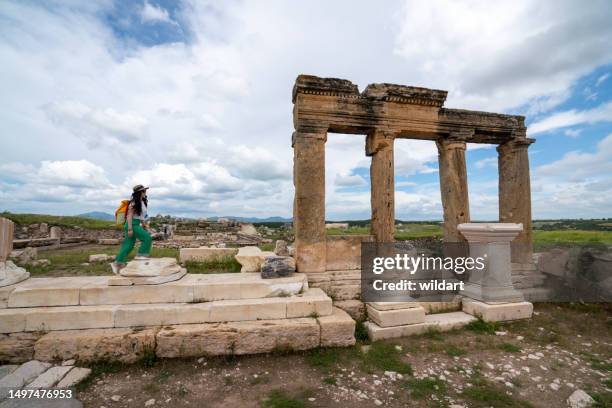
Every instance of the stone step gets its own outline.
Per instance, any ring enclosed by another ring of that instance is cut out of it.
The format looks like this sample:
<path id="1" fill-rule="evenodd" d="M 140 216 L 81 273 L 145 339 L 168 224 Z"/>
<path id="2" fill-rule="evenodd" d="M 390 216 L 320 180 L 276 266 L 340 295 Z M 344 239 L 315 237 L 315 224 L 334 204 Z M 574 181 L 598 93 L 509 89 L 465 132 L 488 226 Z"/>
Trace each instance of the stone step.
<path id="1" fill-rule="evenodd" d="M 486 303 L 470 299 L 464 299 L 462 303 L 464 312 L 477 317 L 487 322 L 507 321 L 531 318 L 533 313 L 533 304 L 527 301 L 506 303 L 493 303 L 495 304 Z"/>
<path id="2" fill-rule="evenodd" d="M 385 339 L 403 337 L 413 335 L 422 334 L 430 330 L 447 331 L 463 327 L 473 321 L 477 320 L 475 317 L 463 312 L 453 312 L 449 313 L 431 314 L 425 316 L 425 321 L 421 323 L 398 326 L 390 327 L 381 327 L 375 323 L 370 321 L 365 322 L 364 324 L 368 332 L 369 338 L 373 341 Z"/>
<path id="3" fill-rule="evenodd" d="M 101 360 L 111 360 L 132 363 L 143 357 L 147 351 L 154 351 L 157 356 L 163 358 L 175 358 L 266 353 L 278 350 L 303 350 L 321 347 L 343 347 L 355 345 L 355 322 L 345 311 L 335 308 L 328 316 L 218 323 L 170 325 L 159 328 L 131 329 L 122 328 L 58 331 L 47 333 L 38 340 L 34 347 L 34 356 L 41 361 L 48 361 L 74 359 L 85 362 L 93 362 Z"/>
<path id="4" fill-rule="evenodd" d="M 186 324 L 295 318 L 313 316 L 326 316 L 332 314 L 332 300 L 321 289 L 312 288 L 299 295 L 283 297 L 225 300 L 200 303 L 166 303 L 111 305 L 41 307 L 0 309 L 0 333 L 8 333 L 105 328 L 114 328 L 149 326 L 159 326 L 177 324 Z"/>
<path id="5" fill-rule="evenodd" d="M 223 273 L 221 274 L 188 274 L 179 280 L 157 285 L 108 286 L 108 276 L 88 277 L 71 277 L 33 278 L 13 286 L 8 296 L 3 292 L 2 297 L 8 297 L 7 303 L 0 302 L 0 306 L 5 305 L 11 308 L 61 306 L 172 303 L 189 303 L 219 300 L 251 299 L 272 297 L 285 294 L 290 295 L 308 289 L 306 274 L 295 274 L 290 277 L 263 280 L 259 274 Z"/>
<path id="6" fill-rule="evenodd" d="M 368 318 L 381 327 L 389 327 L 406 325 L 419 323 L 423 323 L 425 320 L 425 310 L 423 307 L 416 305 L 411 305 L 411 307 L 402 309 L 382 310 L 378 310 L 372 305 L 368 304 L 367 307 Z"/>

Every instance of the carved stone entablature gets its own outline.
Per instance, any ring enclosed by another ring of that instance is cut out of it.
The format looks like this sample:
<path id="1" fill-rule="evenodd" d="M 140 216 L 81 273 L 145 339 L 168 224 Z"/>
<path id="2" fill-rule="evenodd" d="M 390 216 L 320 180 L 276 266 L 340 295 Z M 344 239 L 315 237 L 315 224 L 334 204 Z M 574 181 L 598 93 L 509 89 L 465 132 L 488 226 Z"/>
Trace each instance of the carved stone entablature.
<path id="1" fill-rule="evenodd" d="M 292 95 L 292 102 L 295 103 L 297 94 L 299 93 L 329 96 L 337 96 L 359 98 L 359 93 L 358 86 L 347 80 L 335 78 L 322 78 L 310 75 L 299 75 L 294 85 Z"/>
<path id="2" fill-rule="evenodd" d="M 362 93 L 361 96 L 368 99 L 392 102 L 441 107 L 445 102 L 447 95 L 447 91 L 417 87 L 383 83 L 369 84 Z"/>

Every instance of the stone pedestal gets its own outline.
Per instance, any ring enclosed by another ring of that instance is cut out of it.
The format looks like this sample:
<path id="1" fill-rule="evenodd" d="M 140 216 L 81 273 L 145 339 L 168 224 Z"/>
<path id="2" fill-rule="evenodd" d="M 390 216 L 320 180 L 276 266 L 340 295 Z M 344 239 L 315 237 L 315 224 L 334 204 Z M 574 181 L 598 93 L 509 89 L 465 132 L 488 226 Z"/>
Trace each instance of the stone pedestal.
<path id="1" fill-rule="evenodd" d="M 108 279 L 108 286 L 152 285 L 161 284 L 175 281 L 182 278 L 186 274 L 186 270 L 180 266 L 175 258 L 150 258 L 150 259 L 130 261 L 125 268 L 120 271 L 120 276 L 112 277 Z"/>
<path id="2" fill-rule="evenodd" d="M 484 268 L 480 269 L 473 268 L 469 273 L 469 277 L 465 284 L 465 288 L 461 295 L 483 302 L 520 302 L 524 300 L 522 294 L 515 289 L 512 284 L 512 274 L 510 254 L 510 243 L 522 230 L 522 224 L 500 223 L 465 223 L 458 226 L 459 230 L 469 242 L 469 256 L 474 259 L 483 258 Z"/>
<path id="3" fill-rule="evenodd" d="M 8 286 L 22 281 L 29 278 L 30 274 L 23 268 L 16 266 L 13 262 L 8 260 L 13 248 L 13 243 L 14 223 L 8 219 L 4 218 L 0 218 L 0 287 Z"/>

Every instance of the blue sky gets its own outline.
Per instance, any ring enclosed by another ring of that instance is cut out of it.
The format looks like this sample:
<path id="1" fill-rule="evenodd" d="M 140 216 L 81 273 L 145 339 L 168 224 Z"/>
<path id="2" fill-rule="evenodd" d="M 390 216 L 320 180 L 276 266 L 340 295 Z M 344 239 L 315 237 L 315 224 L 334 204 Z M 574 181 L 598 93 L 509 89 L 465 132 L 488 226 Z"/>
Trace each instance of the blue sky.
<path id="1" fill-rule="evenodd" d="M 265 1 L 114 1 L 82 2 L 70 0 L 42 2 L 0 2 L 0 124 L 0 211 L 72 214 L 96 210 L 111 212 L 135 183 L 150 184 L 152 212 L 192 216 L 290 216 L 292 211 L 291 88 L 298 73 L 349 79 L 363 89 L 368 83 L 387 82 L 449 90 L 447 107 L 526 115 L 529 135 L 538 141 L 530 147 L 534 218 L 575 218 L 612 217 L 612 25 L 612 8 L 606 0 L 590 2 L 588 9 L 576 1 L 429 1 L 395 0 L 376 4 L 364 1 L 313 2 Z M 330 134 L 326 150 L 326 206 L 328 219 L 369 218 L 370 203 L 369 159 L 364 156 L 364 136 Z M 437 154 L 434 142 L 400 140 L 396 142 L 396 217 L 409 220 L 442 218 L 437 167 Z M 469 146 L 467 154 L 471 214 L 473 219 L 497 219 L 497 170 L 495 146 Z"/>

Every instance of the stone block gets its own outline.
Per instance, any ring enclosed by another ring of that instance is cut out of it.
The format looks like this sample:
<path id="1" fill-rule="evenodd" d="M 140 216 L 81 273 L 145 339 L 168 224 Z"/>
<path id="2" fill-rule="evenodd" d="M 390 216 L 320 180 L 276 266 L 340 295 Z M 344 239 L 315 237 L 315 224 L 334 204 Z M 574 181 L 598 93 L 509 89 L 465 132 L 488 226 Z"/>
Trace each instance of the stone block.
<path id="1" fill-rule="evenodd" d="M 21 388 L 32 381 L 46 371 L 51 365 L 51 364 L 35 360 L 31 360 L 23 364 L 10 374 L 0 380 L 0 401 L 6 398 L 8 394 L 8 389 L 17 389 Z"/>
<path id="2" fill-rule="evenodd" d="M 103 245 L 119 245 L 121 242 L 121 240 L 116 238 L 105 238 L 107 239 L 101 238 L 103 239 L 98 239 L 98 244 Z"/>
<path id="3" fill-rule="evenodd" d="M 0 365 L 0 379 L 4 378 L 7 375 L 11 373 L 20 366 L 13 364 L 9 364 L 7 365 Z"/>
<path id="4" fill-rule="evenodd" d="M 332 282 L 330 287 L 328 290 L 329 294 L 336 300 L 344 300 L 359 299 L 361 295 L 361 284 L 351 285 L 337 285 Z"/>
<path id="5" fill-rule="evenodd" d="M 567 273 L 567 269 L 570 258 L 570 251 L 567 249 L 555 248 L 537 255 L 537 271 L 543 273 L 563 278 Z"/>
<path id="6" fill-rule="evenodd" d="M 364 323 L 369 336 L 370 340 L 375 341 L 392 338 L 404 337 L 414 335 L 422 334 L 430 330 L 447 331 L 463 327 L 476 319 L 476 318 L 468 314 L 461 312 L 451 312 L 438 314 L 426 315 L 424 323 L 390 327 L 379 327 L 376 323 L 368 321 Z"/>
<path id="7" fill-rule="evenodd" d="M 368 305 L 373 308 L 379 311 L 402 310 L 400 309 L 414 308 L 420 306 L 418 302 L 369 302 Z"/>
<path id="8" fill-rule="evenodd" d="M 187 276 L 179 280 L 160 285 L 108 286 L 107 282 L 108 278 L 104 276 L 102 281 L 96 282 L 96 281 L 84 286 L 80 289 L 80 305 L 127 304 L 143 303 L 141 304 L 158 303 L 188 303 L 193 301 L 193 286 L 192 281 L 188 280 L 189 274 Z"/>
<path id="9" fill-rule="evenodd" d="M 362 301 L 358 300 L 342 300 L 338 301 L 334 301 L 333 306 L 340 308 L 346 312 L 356 321 L 365 319 L 365 305 Z"/>
<path id="10" fill-rule="evenodd" d="M 265 298 L 263 299 L 250 299 L 228 300 L 215 301 L 211 304 L 210 313 L 210 322 L 216 322 L 254 320 L 259 320 L 282 319 L 286 318 L 287 306 L 287 302 L 286 298 Z"/>
<path id="11" fill-rule="evenodd" d="M 361 269 L 361 242 L 371 242 L 374 238 L 370 235 L 347 235 L 345 236 L 328 236 L 326 240 L 326 270 L 331 271 L 342 270 Z"/>
<path id="12" fill-rule="evenodd" d="M 0 361 L 3 361 L 13 363 L 22 363 L 34 359 L 34 343 L 43 335 L 40 333 L 35 333 L 17 332 L 19 333 L 4 334 L 0 334 Z"/>
<path id="13" fill-rule="evenodd" d="M 307 317 L 316 315 L 321 316 L 332 315 L 332 300 L 319 288 L 313 288 L 304 292 L 302 295 L 286 298 L 287 304 L 287 318 Z"/>
<path id="14" fill-rule="evenodd" d="M 211 305 L 210 303 L 189 304 L 175 303 L 170 304 L 134 305 L 118 305 L 114 317 L 114 327 L 119 327 L 160 326 L 164 325 L 181 324 L 204 323 L 209 322 Z"/>
<path id="15" fill-rule="evenodd" d="M 500 303 L 490 304 L 469 299 L 463 299 L 463 310 L 464 312 L 482 319 L 483 320 L 489 322 L 516 320 L 530 318 L 533 313 L 533 307 L 532 303 L 526 301 L 510 303 Z"/>
<path id="16" fill-rule="evenodd" d="M 261 277 L 265 279 L 279 278 L 284 277 L 291 276 L 295 271 L 295 267 L 296 267 L 294 258 L 287 256 L 282 257 L 280 256 L 270 256 L 265 259 L 261 265 Z"/>
<path id="17" fill-rule="evenodd" d="M 45 335 L 38 340 L 35 345 L 35 355 L 38 360 L 45 361 L 57 361 L 71 359 L 84 362 L 90 362 L 104 360 L 131 363 L 135 362 L 143 356 L 146 351 L 154 350 L 156 329 L 140 329 L 114 328 L 112 329 L 71 330 L 52 332 Z"/>
<path id="18" fill-rule="evenodd" d="M 412 307 L 405 309 L 399 309 L 383 311 L 379 311 L 369 305 L 367 306 L 368 318 L 381 327 L 391 327 L 411 324 L 422 323 L 425 321 L 425 311 L 423 307 Z"/>
<path id="19" fill-rule="evenodd" d="M 170 275 L 181 272 L 181 268 L 175 258 L 166 257 L 168 258 L 149 258 L 145 260 L 135 260 L 128 262 L 125 268 L 121 269 L 120 274 L 121 276 L 130 277 L 148 277 Z"/>
<path id="20" fill-rule="evenodd" d="M 20 332 L 24 331 L 26 322 L 25 313 L 16 313 L 14 309 L 0 309 L 0 333 L 9 333 Z"/>
<path id="21" fill-rule="evenodd" d="M 93 255 L 89 255 L 88 262 L 91 263 L 99 263 L 112 262 L 115 258 L 115 256 L 106 254 L 91 254 Z"/>
<path id="22" fill-rule="evenodd" d="M 238 252 L 235 256 L 236 260 L 242 265 L 241 272 L 260 272 L 262 264 L 268 256 L 276 256 L 273 252 L 261 251 L 261 249 L 257 247 L 253 246 L 249 246 L 245 247 L 241 247 Z"/>
<path id="23" fill-rule="evenodd" d="M 67 306 L 79 304 L 80 291 L 81 287 L 95 283 L 106 285 L 106 277 L 62 277 L 60 278 L 32 278 L 18 286 L 9 296 L 8 306 L 13 308 L 28 307 L 51 306 Z"/>
<path id="24" fill-rule="evenodd" d="M 169 275 L 148 277 L 133 277 L 113 276 L 108 278 L 108 286 L 120 286 L 143 285 L 159 285 L 171 282 L 176 281 L 183 278 L 187 273 L 186 269 L 182 268 L 180 272 Z"/>
<path id="25" fill-rule="evenodd" d="M 0 288 L 14 285 L 27 279 L 30 277 L 30 273 L 23 268 L 15 265 L 12 261 L 8 260 L 4 262 L 0 261 Z"/>
<path id="26" fill-rule="evenodd" d="M 425 322 L 428 327 L 443 332 L 461 328 L 477 319 L 473 316 L 460 311 L 458 312 L 454 312 L 426 315 Z"/>
<path id="27" fill-rule="evenodd" d="M 51 388 L 55 385 L 74 367 L 71 366 L 56 366 L 50 368 L 36 378 L 24 388 L 31 389 Z"/>
<path id="28" fill-rule="evenodd" d="M 277 240 L 275 244 L 275 246 L 274 253 L 278 256 L 290 256 L 289 249 L 288 250 L 287 242 L 283 240 Z"/>
<path id="29" fill-rule="evenodd" d="M 92 370 L 88 368 L 73 367 L 64 377 L 54 388 L 69 388 L 73 387 L 89 376 Z"/>
<path id="30" fill-rule="evenodd" d="M 355 345 L 355 339 L 354 335 L 355 329 L 355 322 L 347 313 L 340 309 L 334 307 L 331 315 L 319 317 L 317 320 L 320 326 L 321 332 L 320 343 L 321 347 L 343 347 Z"/>
<path id="31" fill-rule="evenodd" d="M 164 358 L 189 357 L 266 353 L 276 350 L 303 350 L 318 347 L 320 329 L 315 319 L 305 318 L 293 319 L 269 320 L 242 322 L 184 325 L 165 327 L 157 334 L 157 356 Z"/>
<path id="32" fill-rule="evenodd" d="M 26 318 L 25 331 L 49 331 L 79 329 L 110 328 L 114 325 L 114 313 L 117 306 L 111 305 L 97 305 L 95 306 L 80 306 L 50 307 L 32 308 L 23 310 L 15 309 L 5 309 L 17 313 L 24 313 Z"/>
<path id="33" fill-rule="evenodd" d="M 179 255 L 179 260 L 182 264 L 187 261 L 194 261 L 201 262 L 213 260 L 222 259 L 236 255 L 238 252 L 238 248 L 227 248 L 205 247 L 200 247 L 198 248 L 181 248 Z"/>

